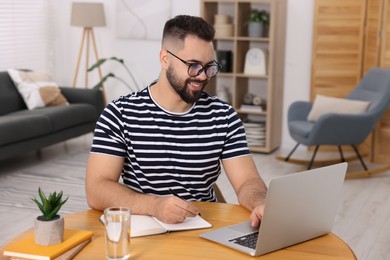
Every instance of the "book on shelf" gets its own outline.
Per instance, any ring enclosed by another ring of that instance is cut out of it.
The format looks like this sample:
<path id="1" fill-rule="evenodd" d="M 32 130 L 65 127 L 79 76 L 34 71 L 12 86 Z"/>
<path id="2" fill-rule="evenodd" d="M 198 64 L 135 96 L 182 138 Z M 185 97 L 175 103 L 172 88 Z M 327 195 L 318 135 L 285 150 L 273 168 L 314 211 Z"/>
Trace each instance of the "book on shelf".
<path id="1" fill-rule="evenodd" d="M 265 141 L 258 141 L 256 142 L 248 142 L 248 146 L 265 146 Z"/>
<path id="2" fill-rule="evenodd" d="M 248 113 L 247 118 L 245 122 L 248 123 L 254 123 L 261 124 L 265 125 L 266 121 L 266 117 L 263 115 L 253 114 L 249 114 Z"/>
<path id="3" fill-rule="evenodd" d="M 154 217 L 145 215 L 131 215 L 131 226 L 130 237 L 137 237 L 153 235 L 166 233 L 174 231 L 179 231 L 209 228 L 213 226 L 199 215 L 192 217 L 187 217 L 182 223 L 174 224 L 168 224 L 161 221 Z M 103 225 L 105 221 L 104 219 L 104 215 L 101 215 L 99 220 Z"/>
<path id="4" fill-rule="evenodd" d="M 264 135 L 266 130 L 265 125 L 259 124 L 255 124 L 243 123 L 245 130 L 247 134 L 258 134 L 260 133 Z"/>
<path id="5" fill-rule="evenodd" d="M 65 229 L 64 232 L 64 239 L 62 243 L 46 246 L 36 244 L 34 238 L 33 234 L 21 240 L 5 246 L 3 254 L 6 256 L 10 256 L 14 258 L 21 259 L 44 259 L 51 260 L 70 259 L 80 251 L 84 246 L 90 242 L 93 235 L 92 231 Z"/>
<path id="6" fill-rule="evenodd" d="M 242 104 L 240 107 L 240 111 L 245 112 L 265 112 L 265 107 L 261 105 L 250 105 Z"/>
<path id="7" fill-rule="evenodd" d="M 248 142 L 250 140 L 265 140 L 265 135 L 257 134 L 259 135 L 253 134 L 247 134 L 247 138 Z"/>
<path id="8" fill-rule="evenodd" d="M 266 132 L 265 122 L 260 121 L 258 122 L 245 122 L 243 123 L 245 128 L 247 143 L 248 141 L 248 146 L 265 146 Z"/>
<path id="9" fill-rule="evenodd" d="M 250 125 L 246 123 L 244 123 L 245 130 L 249 132 L 265 132 L 265 125 L 259 125 L 261 124 L 254 125 Z"/>

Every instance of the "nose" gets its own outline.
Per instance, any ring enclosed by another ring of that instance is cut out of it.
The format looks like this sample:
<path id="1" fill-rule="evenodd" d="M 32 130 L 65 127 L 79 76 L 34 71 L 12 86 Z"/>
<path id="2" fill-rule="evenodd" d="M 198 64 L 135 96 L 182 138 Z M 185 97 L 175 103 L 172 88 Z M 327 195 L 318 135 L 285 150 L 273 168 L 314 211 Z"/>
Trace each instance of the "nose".
<path id="1" fill-rule="evenodd" d="M 203 80 L 209 79 L 208 78 L 206 74 L 206 68 L 203 67 L 203 68 L 199 70 L 196 76 L 196 78 L 201 78 Z"/>

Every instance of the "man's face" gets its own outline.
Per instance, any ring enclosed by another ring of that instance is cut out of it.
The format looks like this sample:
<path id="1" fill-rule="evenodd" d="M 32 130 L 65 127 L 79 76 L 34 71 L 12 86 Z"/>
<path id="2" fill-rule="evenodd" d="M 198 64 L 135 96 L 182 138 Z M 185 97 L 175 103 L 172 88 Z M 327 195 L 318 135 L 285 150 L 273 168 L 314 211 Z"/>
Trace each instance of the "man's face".
<path id="1" fill-rule="evenodd" d="M 171 61 L 166 72 L 166 78 L 172 87 L 185 103 L 192 104 L 199 100 L 202 92 L 208 83 L 208 79 L 206 76 L 204 71 L 195 77 L 188 76 L 188 65 L 185 64 L 177 58 L 171 55 Z M 198 63 L 204 66 L 205 65 L 213 61 L 213 47 L 212 43 L 206 42 L 193 36 L 187 36 L 184 42 L 184 48 L 176 53 L 174 54 L 189 63 Z"/>
<path id="2" fill-rule="evenodd" d="M 174 69 L 172 65 L 170 65 L 166 73 L 166 76 L 173 89 L 178 93 L 182 100 L 189 104 L 192 104 L 199 100 L 202 92 L 207 85 L 208 79 L 204 80 L 197 79 L 192 77 L 182 78 L 175 75 Z"/>

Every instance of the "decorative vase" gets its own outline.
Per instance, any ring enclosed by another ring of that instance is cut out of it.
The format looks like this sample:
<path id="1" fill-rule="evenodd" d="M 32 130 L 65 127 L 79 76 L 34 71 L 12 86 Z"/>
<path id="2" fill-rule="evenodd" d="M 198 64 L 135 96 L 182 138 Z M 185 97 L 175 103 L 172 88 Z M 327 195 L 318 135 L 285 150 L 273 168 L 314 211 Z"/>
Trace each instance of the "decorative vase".
<path id="1" fill-rule="evenodd" d="M 43 216 L 40 216 L 35 219 L 34 226 L 34 235 L 35 243 L 40 245 L 49 246 L 54 244 L 58 244 L 63 242 L 64 228 L 64 219 L 61 215 L 56 215 L 53 220 L 43 220 Z"/>
<path id="2" fill-rule="evenodd" d="M 248 24 L 248 36 L 251 37 L 262 37 L 263 35 L 264 28 L 263 23 L 257 22 L 252 22 Z"/>

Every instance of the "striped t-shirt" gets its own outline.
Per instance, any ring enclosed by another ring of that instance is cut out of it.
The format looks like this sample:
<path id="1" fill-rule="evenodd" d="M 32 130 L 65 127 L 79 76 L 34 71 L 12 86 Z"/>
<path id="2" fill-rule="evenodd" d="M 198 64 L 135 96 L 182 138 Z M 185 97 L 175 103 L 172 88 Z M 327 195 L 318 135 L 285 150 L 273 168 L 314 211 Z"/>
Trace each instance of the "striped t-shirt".
<path id="1" fill-rule="evenodd" d="M 132 189 L 141 193 L 158 195 L 162 196 L 171 195 L 170 188 L 183 198 L 190 201 L 216 201 L 213 185 L 216 181 L 221 171 L 221 160 L 249 154 L 243 125 L 238 115 L 231 106 L 215 97 L 203 92 L 200 98 L 186 113 L 173 113 L 165 110 L 154 102 L 148 87 L 140 91 L 124 96 L 112 102 L 106 107 L 96 125 L 91 152 L 96 153 L 102 153 L 125 158 L 122 174 L 123 183 Z"/>

